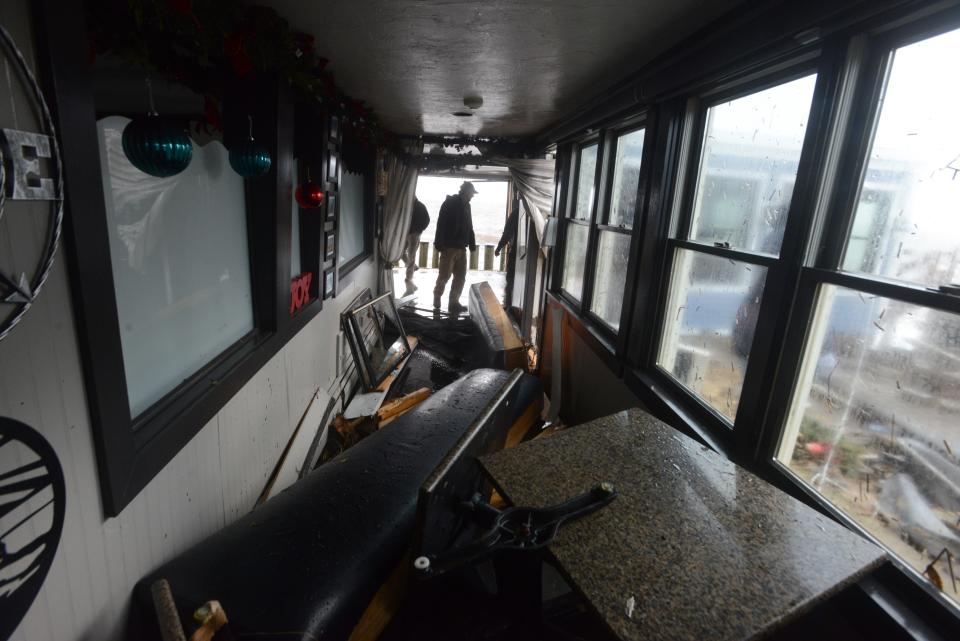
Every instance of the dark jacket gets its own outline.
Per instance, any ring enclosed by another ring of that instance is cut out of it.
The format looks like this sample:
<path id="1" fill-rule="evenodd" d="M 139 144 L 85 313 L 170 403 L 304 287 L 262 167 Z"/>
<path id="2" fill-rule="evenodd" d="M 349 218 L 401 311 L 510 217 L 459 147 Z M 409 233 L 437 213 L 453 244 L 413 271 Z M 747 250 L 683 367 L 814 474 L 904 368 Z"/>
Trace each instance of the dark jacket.
<path id="1" fill-rule="evenodd" d="M 472 215 L 470 205 L 463 200 L 460 195 L 450 195 L 446 199 L 440 209 L 438 217 L 435 244 L 439 248 L 461 248 L 477 246 L 472 223 Z"/>
<path id="2" fill-rule="evenodd" d="M 413 206 L 413 212 L 409 230 L 409 234 L 421 234 L 430 223 L 430 218 L 427 210 L 424 204 L 415 198 Z"/>

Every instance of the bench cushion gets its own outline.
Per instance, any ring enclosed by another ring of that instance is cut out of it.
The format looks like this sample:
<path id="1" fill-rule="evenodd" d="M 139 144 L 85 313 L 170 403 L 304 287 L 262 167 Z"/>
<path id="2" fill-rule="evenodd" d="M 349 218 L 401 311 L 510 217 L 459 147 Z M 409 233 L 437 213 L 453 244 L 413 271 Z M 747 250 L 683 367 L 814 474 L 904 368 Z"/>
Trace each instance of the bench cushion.
<path id="1" fill-rule="evenodd" d="M 414 527 L 419 488 L 457 440 L 508 379 L 509 372 L 481 369 L 465 375 L 389 425 L 360 442 L 246 516 L 229 525 L 158 569 L 137 585 L 137 632 L 156 637 L 156 621 L 151 604 L 149 586 L 157 577 L 169 580 L 183 621 L 188 621 L 193 609 L 210 599 L 219 600 L 227 613 L 233 634 L 255 634 L 262 639 L 346 639 L 376 591 L 409 548 Z M 516 420 L 541 394 L 539 380 L 525 374 L 511 420 Z"/>

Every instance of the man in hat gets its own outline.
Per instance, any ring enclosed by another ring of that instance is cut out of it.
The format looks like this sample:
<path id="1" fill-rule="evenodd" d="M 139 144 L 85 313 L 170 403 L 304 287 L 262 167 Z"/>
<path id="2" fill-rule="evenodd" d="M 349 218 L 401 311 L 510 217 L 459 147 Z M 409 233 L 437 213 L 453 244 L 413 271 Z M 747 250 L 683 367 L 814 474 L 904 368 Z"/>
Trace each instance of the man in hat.
<path id="1" fill-rule="evenodd" d="M 461 186 L 458 195 L 448 195 L 439 211 L 435 241 L 436 250 L 440 252 L 438 277 L 434 291 L 434 308 L 439 310 L 446 283 L 452 274 L 453 278 L 450 292 L 448 309 L 452 315 L 463 311 L 463 307 L 458 302 L 464 286 L 467 263 L 466 251 L 468 247 L 473 251 L 477 249 L 473 227 L 470 203 L 476 191 L 474 185 L 466 180 Z"/>

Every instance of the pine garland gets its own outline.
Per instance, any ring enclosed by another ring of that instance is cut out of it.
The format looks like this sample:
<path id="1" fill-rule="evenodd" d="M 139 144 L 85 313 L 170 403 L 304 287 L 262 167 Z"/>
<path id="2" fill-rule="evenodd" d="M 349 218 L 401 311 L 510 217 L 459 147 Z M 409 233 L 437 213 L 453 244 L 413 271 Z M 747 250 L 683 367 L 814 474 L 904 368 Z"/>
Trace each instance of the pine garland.
<path id="1" fill-rule="evenodd" d="M 287 80 L 294 89 L 307 99 L 323 105 L 327 111 L 340 117 L 342 123 L 360 142 L 379 145 L 392 144 L 394 137 L 380 126 L 375 114 L 361 101 L 352 99 L 338 88 L 326 59 L 316 54 L 313 36 L 293 30 L 285 19 L 268 7 L 241 4 L 234 0 L 89 0 L 86 4 L 91 58 L 108 52 L 141 67 L 154 70 L 172 81 L 182 84 L 205 98 L 205 118 L 210 126 L 221 130 L 220 111 L 225 84 L 232 78 L 242 77 L 252 72 L 274 71 Z"/>

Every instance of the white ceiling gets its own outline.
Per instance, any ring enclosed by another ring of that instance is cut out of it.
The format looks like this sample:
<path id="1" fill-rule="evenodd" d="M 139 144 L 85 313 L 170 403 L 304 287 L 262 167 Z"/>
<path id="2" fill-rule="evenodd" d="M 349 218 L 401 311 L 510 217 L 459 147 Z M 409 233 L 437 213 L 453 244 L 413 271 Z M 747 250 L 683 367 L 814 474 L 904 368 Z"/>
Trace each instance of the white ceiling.
<path id="1" fill-rule="evenodd" d="M 315 35 L 318 53 L 329 59 L 338 84 L 351 96 L 369 102 L 387 128 L 399 134 L 452 133 L 515 136 L 535 134 L 676 43 L 738 4 L 740 0 L 491 0 L 483 3 L 454 0 L 335 0 L 331 1 L 265 0 L 297 29 Z M 464 111 L 463 96 L 478 93 L 485 102 L 472 118 L 456 118 L 451 112 Z"/>

